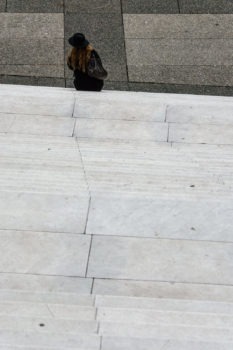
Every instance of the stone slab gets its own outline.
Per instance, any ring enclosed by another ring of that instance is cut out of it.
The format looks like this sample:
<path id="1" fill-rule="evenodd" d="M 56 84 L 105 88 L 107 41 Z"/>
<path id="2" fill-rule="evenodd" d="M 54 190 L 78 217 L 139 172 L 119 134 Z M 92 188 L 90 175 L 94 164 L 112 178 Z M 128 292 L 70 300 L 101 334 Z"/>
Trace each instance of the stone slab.
<path id="1" fill-rule="evenodd" d="M 123 12 L 126 13 L 134 13 L 132 14 L 139 13 L 165 13 L 163 14 L 172 13 L 178 13 L 179 11 L 178 7 L 177 2 L 176 0 L 167 0 L 166 2 L 158 0 L 146 0 L 142 1 L 138 0 L 123 0 L 122 3 Z"/>
<path id="2" fill-rule="evenodd" d="M 92 335 L 80 334 L 73 335 L 60 333 L 48 333 L 28 332 L 0 331 L 0 345 L 14 346 L 16 345 L 23 348 L 33 346 L 37 343 L 37 347 L 53 348 L 54 346 L 57 350 L 60 347 L 66 349 L 70 348 L 81 349 L 99 350 L 100 346 L 100 337 L 96 335 Z"/>
<path id="3" fill-rule="evenodd" d="M 233 96 L 233 87 L 229 86 L 218 86 L 202 85 L 180 84 L 173 84 L 157 83 L 129 82 L 129 90 L 134 92 L 141 91 L 153 93 L 164 93 L 177 94 L 178 97 L 180 93 L 181 94 L 204 95 L 212 96 L 210 95 L 217 96 Z"/>
<path id="4" fill-rule="evenodd" d="M 1 105 L 0 109 L 0 113 L 5 113 L 22 114 L 48 116 L 68 117 L 72 117 L 74 105 L 74 96 L 68 92 L 67 93 L 58 91 L 54 93 L 50 93 L 50 89 L 45 95 L 39 88 L 35 88 L 34 92 L 32 91 L 27 91 L 18 93 L 18 88 L 16 87 L 11 93 L 4 91 L 0 92 Z"/>
<path id="5" fill-rule="evenodd" d="M 0 208 L 0 229 L 21 230 L 43 231 L 76 233 L 84 234 L 89 200 L 88 196 L 75 196 L 47 194 L 15 192 L 7 192 L 1 191 Z"/>
<path id="6" fill-rule="evenodd" d="M 168 350 L 187 350 L 185 349 L 194 350 L 198 350 L 202 349 L 211 350 L 228 350 L 232 343 L 227 343 L 200 341 L 176 340 L 172 339 L 167 340 L 157 339 L 148 339 L 115 337 L 103 337 L 102 349 L 105 350 L 111 349 L 112 350 L 138 350 L 157 349 L 161 349 L 164 347 Z"/>
<path id="7" fill-rule="evenodd" d="M 47 13 L 45 12 L 52 13 L 63 12 L 63 1 L 59 0 L 55 0 L 45 1 L 38 2 L 37 0 L 29 0 L 31 1 L 25 0 L 7 0 L 7 11 L 10 12 L 16 13 L 18 12 L 29 13 L 33 12 L 38 13 Z"/>
<path id="8" fill-rule="evenodd" d="M 103 278 L 111 278 L 141 280 L 198 283 L 227 284 L 232 284 L 232 257 L 233 243 L 201 242 L 197 241 L 148 239 L 138 238 L 93 236 L 93 240 L 88 269 L 88 277 Z"/>
<path id="9" fill-rule="evenodd" d="M 166 123 L 146 122 L 109 120 L 100 120 L 80 118 L 77 121 L 75 131 L 75 135 L 82 138 L 83 137 L 87 138 L 114 139 L 142 140 L 167 141 L 167 134 L 168 128 Z"/>
<path id="10" fill-rule="evenodd" d="M 17 75 L 22 76 L 27 76 L 38 77 L 38 78 L 42 77 L 46 77 L 63 78 L 64 76 L 64 66 L 60 64 L 61 65 L 32 65 L 34 64 L 25 65 L 21 64 L 17 65 L 11 65 L 3 64 L 5 65 L 0 65 L 0 74 L 10 75 L 17 76 Z"/>
<path id="11" fill-rule="evenodd" d="M 97 295 L 96 297 L 95 304 L 101 311 L 99 316 L 104 318 L 110 316 L 112 318 L 114 311 L 119 312 L 125 313 L 127 311 L 124 309 L 130 310 L 131 313 L 137 310 L 137 312 L 143 311 L 148 312 L 146 311 L 152 312 L 156 310 L 160 312 L 164 311 L 166 315 L 167 311 L 169 316 L 173 312 L 201 313 L 200 318 L 205 314 L 205 316 L 209 316 L 210 313 L 216 316 L 222 316 L 229 315 L 233 316 L 233 303 L 221 302 L 212 302 L 208 300 L 203 301 L 189 300 L 184 300 L 153 298 L 140 298 L 121 296 L 115 296 Z M 103 310 L 106 311 L 106 314 L 103 313 Z M 126 316 L 125 322 L 127 319 L 127 314 Z"/>
<path id="12" fill-rule="evenodd" d="M 0 0 L 0 12 L 4 12 L 6 8 L 6 0 Z"/>
<path id="13" fill-rule="evenodd" d="M 233 302 L 233 286 L 220 285 L 202 284 L 182 283 L 139 281 L 112 279 L 95 279 L 93 286 L 93 294 L 109 295 L 116 296 L 116 295 L 121 296 L 144 297 L 166 299 L 166 298 L 173 299 L 213 301 L 229 302 Z"/>
<path id="14" fill-rule="evenodd" d="M 232 214 L 233 208 L 231 199 L 223 201 L 217 201 L 198 199 L 198 207 L 195 200 L 176 198 L 159 198 L 143 199 L 139 197 L 133 198 L 128 198 L 104 196 L 92 196 L 91 201 L 90 212 L 88 217 L 87 232 L 96 235 L 111 235 L 164 238 L 197 240 L 218 241 L 223 241 L 233 242 L 233 237 L 231 228 L 233 224 Z"/>
<path id="15" fill-rule="evenodd" d="M 161 122 L 165 121 L 166 105 L 150 98 L 139 99 L 137 95 L 129 97 L 127 104 L 124 96 L 120 96 L 117 98 L 114 96 L 105 95 L 105 100 L 102 96 L 99 98 L 95 95 L 88 98 L 80 95 L 76 98 L 76 102 L 74 112 L 74 117 L 79 118 L 86 118 L 95 119 L 99 118 L 103 119 L 128 120 L 135 120 L 148 121 Z"/>
<path id="16" fill-rule="evenodd" d="M 185 104 L 181 105 L 170 104 L 172 105 L 168 105 L 167 110 L 166 120 L 169 122 L 181 123 L 208 124 L 233 125 L 233 104 L 226 104 L 221 106 L 218 104 L 200 104 L 196 105 L 196 104 L 191 105 Z"/>
<path id="17" fill-rule="evenodd" d="M 212 85 L 210 91 L 215 89 L 215 94 L 218 94 L 218 89 L 221 90 L 220 86 L 224 86 L 229 87 L 233 85 L 233 81 L 232 77 L 233 71 L 233 66 L 223 65 L 215 66 L 217 65 L 200 65 L 202 66 L 194 65 L 182 65 L 178 66 L 168 65 L 160 65 L 162 64 L 154 65 L 151 64 L 140 66 L 132 65 L 128 65 L 129 82 L 146 82 L 152 84 L 155 82 L 158 84 L 176 84 L 173 88 L 174 91 L 178 92 L 179 87 L 177 84 L 182 84 L 199 85 L 200 93 L 204 94 L 206 85 L 207 92 L 210 85 Z M 191 93 L 196 93 L 197 87 L 192 89 L 189 88 Z M 186 85 L 182 90 L 186 91 L 187 87 Z M 167 88 L 161 86 L 160 89 L 165 89 Z M 169 87 L 171 90 L 167 92 L 172 92 L 171 86 Z M 151 88 L 153 92 L 153 84 Z M 157 90 L 160 91 L 164 90 Z"/>
<path id="18" fill-rule="evenodd" d="M 41 333 L 45 332 L 54 333 L 58 332 L 59 333 L 76 334 L 80 333 L 85 334 L 95 334 L 97 330 L 97 323 L 93 321 L 84 321 L 64 319 L 60 320 L 56 319 L 43 319 L 43 323 L 41 318 L 28 318 L 30 317 L 24 318 L 18 317 L 0 316 L 0 326 L 1 330 L 15 331 L 18 332 L 23 331 L 27 328 L 27 331 L 34 331 L 36 330 Z M 39 325 L 44 323 L 43 327 Z"/>
<path id="19" fill-rule="evenodd" d="M 40 38 L 44 38 L 45 40 L 53 38 L 64 38 L 64 18 L 63 14 L 41 13 L 0 13 L 0 39 L 9 40 L 22 38 L 25 40 L 27 36 L 35 40 Z M 29 2 L 32 3 L 32 1 Z"/>
<path id="20" fill-rule="evenodd" d="M 173 39 L 126 39 L 126 43 L 127 57 L 129 66 L 134 65 L 150 65 L 154 66 L 161 65 L 175 66 L 188 65 L 215 65 L 219 66 L 224 65 L 232 65 L 231 57 L 233 39 L 178 39 Z M 140 57 L 140 64 L 138 61 L 138 57 Z M 147 55 L 143 54 L 147 51 Z"/>
<path id="21" fill-rule="evenodd" d="M 59 87 L 65 87 L 65 79 L 63 78 L 40 77 L 18 76 L 3 75 L 1 76 L 0 74 L 0 84 L 8 84 L 21 85 L 28 86 L 26 85 L 35 86 L 33 87 L 38 86 Z"/>
<path id="22" fill-rule="evenodd" d="M 222 13 L 224 14 L 229 13 L 233 13 L 233 4 L 231 0 L 204 0 L 206 1 L 200 0 L 191 1 L 187 0 L 179 0 L 180 9 L 181 13 Z"/>
<path id="23" fill-rule="evenodd" d="M 3 249 L 0 264 L 0 271 L 8 273 L 22 273 L 37 274 L 54 275 L 73 276 L 84 277 L 85 275 L 90 243 L 90 236 L 79 235 L 75 234 L 68 234 L 57 233 L 59 234 L 36 232 L 7 231 L 1 230 L 0 235 Z"/>
<path id="24" fill-rule="evenodd" d="M 70 118 L 51 117 L 32 115 L 34 116 L 26 115 L 10 114 L 0 113 L 0 133 L 8 133 L 27 134 L 36 135 L 72 136 L 75 122 L 75 120 Z"/>
<path id="25" fill-rule="evenodd" d="M 197 39 L 233 39 L 233 24 L 232 22 L 233 16 L 232 14 L 223 15 L 219 14 L 215 15 L 205 14 L 200 15 L 192 14 L 194 15 L 167 14 L 166 16 L 157 14 L 158 15 L 148 14 L 124 14 L 124 23 L 125 37 L 128 39 L 160 39 L 164 38 Z"/>
<path id="26" fill-rule="evenodd" d="M 171 123 L 169 127 L 169 141 L 173 142 L 196 143 L 202 143 L 213 144 L 217 145 L 220 144 L 228 144 L 233 145 L 233 125 L 225 125 L 203 124 L 185 124 Z"/>
<path id="27" fill-rule="evenodd" d="M 100 325 L 100 333 L 104 336 L 126 337 L 133 338 L 137 334 L 137 338 L 145 340 L 146 339 L 154 339 L 159 340 L 166 339 L 168 342 L 172 340 L 200 342 L 228 343 L 233 343 L 232 329 L 228 328 L 202 327 L 185 326 L 173 325 L 161 325 L 139 324 L 132 324 L 109 322 L 102 322 Z"/>
<path id="28" fill-rule="evenodd" d="M 28 274 L 0 273 L 0 290 L 6 290 L 27 292 L 31 293 L 36 291 L 39 293 L 59 293 L 74 293 L 77 295 L 90 294 L 92 284 L 92 280 L 88 278 L 71 277 L 55 276 L 47 276 Z"/>
<path id="29" fill-rule="evenodd" d="M 25 290 L 17 289 L 19 290 L 0 289 L 0 297 L 2 302 L 19 302 L 42 303 L 51 304 L 74 305 L 78 305 L 84 307 L 90 307 L 94 305 L 94 297 L 90 295 L 81 295 L 77 293 L 67 293 L 61 292 L 57 293 L 51 292 L 41 292 Z M 68 276 L 67 280 L 70 278 Z"/>
<path id="30" fill-rule="evenodd" d="M 123 39 L 123 27 L 121 14 L 111 13 L 107 13 L 103 15 L 102 13 L 85 13 L 85 17 L 82 13 L 66 13 L 65 16 L 65 33 L 66 33 L 65 37 L 68 39 L 73 33 L 77 32 L 77 22 L 78 26 L 80 32 L 83 32 L 90 42 L 94 44 L 96 39 L 100 41 L 104 39 L 117 38 L 118 40 Z"/>
<path id="31" fill-rule="evenodd" d="M 111 13 L 121 13 L 121 7 L 120 0 L 82 0 L 77 2 L 76 0 L 65 0 L 65 11 L 71 13 L 93 13 L 98 14 L 98 13 L 102 14 Z"/>
<path id="32" fill-rule="evenodd" d="M 11 64 L 16 66 L 21 64 L 26 65 L 34 65 L 36 61 L 36 65 L 48 65 L 48 61 L 52 65 L 62 65 L 64 62 L 64 38 L 51 38 L 39 39 L 32 40 L 32 38 L 24 38 L 15 38 L 7 41 L 6 45 L 6 39 L 0 39 L 0 58 L 1 56 L 0 65 L 7 65 Z M 50 50 L 52 46 L 53 50 Z"/>
<path id="33" fill-rule="evenodd" d="M 163 325 L 176 325 L 190 327 L 228 328 L 232 328 L 233 319 L 232 315 L 219 314 L 213 313 L 204 313 L 205 308 L 203 309 L 203 313 L 196 311 L 194 307 L 191 312 L 185 311 L 176 311 L 172 310 L 168 311 L 162 310 L 152 310 L 137 308 L 133 309 L 129 308 L 124 308 L 98 307 L 97 320 L 100 322 L 108 322 L 122 324 L 134 324 Z"/>

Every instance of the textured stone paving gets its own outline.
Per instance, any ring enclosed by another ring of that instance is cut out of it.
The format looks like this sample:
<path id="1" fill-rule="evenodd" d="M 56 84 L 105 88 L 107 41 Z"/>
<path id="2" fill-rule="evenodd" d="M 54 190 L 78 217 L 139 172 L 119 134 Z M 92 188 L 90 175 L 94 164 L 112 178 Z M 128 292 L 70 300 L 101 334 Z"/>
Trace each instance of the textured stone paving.
<path id="1" fill-rule="evenodd" d="M 71 89 L 5 85 L 0 85 L 0 237 L 1 246 L 0 267 L 0 349 L 9 350 L 113 350 L 136 350 L 155 349 L 178 350 L 230 350 L 233 346 L 233 257 L 232 213 L 233 181 L 233 98 L 106 91 L 99 93 L 77 92 Z"/>
<path id="2" fill-rule="evenodd" d="M 233 34 L 232 21 L 233 5 L 232 0 L 143 0 L 83 0 L 79 1 L 73 0 L 0 0 L 0 83 L 73 87 L 72 72 L 66 67 L 66 57 L 70 47 L 67 40 L 73 33 L 79 31 L 84 32 L 99 52 L 109 73 L 109 77 L 105 85 L 106 89 L 179 93 L 191 93 L 213 95 L 232 95 L 233 91 L 232 72 L 232 42 Z"/>

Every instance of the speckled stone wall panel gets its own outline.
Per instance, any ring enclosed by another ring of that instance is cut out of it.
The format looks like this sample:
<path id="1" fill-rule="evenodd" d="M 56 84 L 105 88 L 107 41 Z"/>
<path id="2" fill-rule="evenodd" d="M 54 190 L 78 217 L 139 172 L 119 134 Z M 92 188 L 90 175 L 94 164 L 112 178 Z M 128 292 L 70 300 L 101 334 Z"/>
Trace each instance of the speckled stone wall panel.
<path id="1" fill-rule="evenodd" d="M 233 19 L 232 15 L 203 15 L 124 15 L 128 73 L 130 82 L 173 84 L 227 86 L 233 86 L 233 82 L 232 75 L 233 71 L 232 56 L 233 52 L 232 48 L 233 42 Z"/>
<path id="2" fill-rule="evenodd" d="M 233 13 L 233 1 L 231 0 L 191 0 L 193 1 L 187 0 L 179 0 L 180 8 L 180 12 L 183 13 L 211 13 L 222 14 Z"/>
<path id="3" fill-rule="evenodd" d="M 58 13 L 63 12 L 64 6 L 63 0 L 39 0 L 41 1 L 35 0 L 7 0 L 7 11 L 10 12 L 16 13 L 18 12 L 29 13 L 33 12 L 38 13 Z"/>
<path id="4" fill-rule="evenodd" d="M 0 12 L 4 12 L 6 9 L 6 0 L 0 0 Z"/>
<path id="5" fill-rule="evenodd" d="M 0 74 L 5 75 L 26 76 L 43 77 L 64 78 L 64 18 L 63 14 L 23 14 L 2 13 L 0 16 Z"/>
<path id="6" fill-rule="evenodd" d="M 74 0 L 65 0 L 65 11 L 69 13 L 97 13 L 101 14 L 112 13 L 116 13 L 120 14 L 121 12 L 121 1 L 119 0 L 78 0 L 80 1 Z"/>
<path id="7" fill-rule="evenodd" d="M 179 13 L 178 3 L 177 0 L 142 0 L 122 0 L 123 13 L 135 14 L 136 13 L 167 13 Z"/>

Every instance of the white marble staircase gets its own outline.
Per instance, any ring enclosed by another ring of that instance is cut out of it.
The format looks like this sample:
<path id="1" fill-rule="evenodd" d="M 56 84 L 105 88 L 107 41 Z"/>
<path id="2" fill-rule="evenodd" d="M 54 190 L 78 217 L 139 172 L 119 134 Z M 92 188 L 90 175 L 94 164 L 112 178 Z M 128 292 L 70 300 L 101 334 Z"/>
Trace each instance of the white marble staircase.
<path id="1" fill-rule="evenodd" d="M 71 89 L 22 86 L 0 85 L 0 322 L 0 349 L 9 350 L 149 350 L 233 350 L 233 130 L 233 98 L 106 91 L 99 93 L 77 92 Z"/>

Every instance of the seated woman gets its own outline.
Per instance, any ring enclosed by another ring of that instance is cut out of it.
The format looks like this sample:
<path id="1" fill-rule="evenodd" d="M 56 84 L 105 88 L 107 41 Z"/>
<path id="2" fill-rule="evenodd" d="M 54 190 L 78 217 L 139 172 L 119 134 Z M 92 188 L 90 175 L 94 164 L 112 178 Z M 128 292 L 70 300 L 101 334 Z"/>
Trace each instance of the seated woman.
<path id="1" fill-rule="evenodd" d="M 86 39 L 82 33 L 76 33 L 68 40 L 70 44 L 73 48 L 70 53 L 67 60 L 67 64 L 70 69 L 74 71 L 74 85 L 77 90 L 92 91 L 101 91 L 104 85 L 103 79 L 107 77 L 107 73 L 103 68 L 101 60 L 98 54 Z M 97 70 L 95 67 L 96 64 Z"/>

